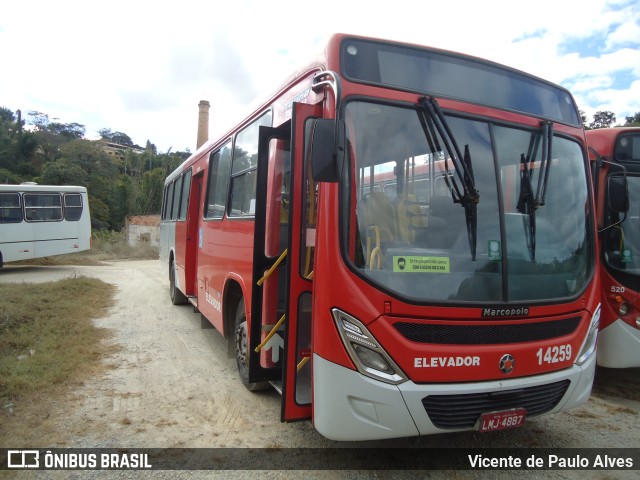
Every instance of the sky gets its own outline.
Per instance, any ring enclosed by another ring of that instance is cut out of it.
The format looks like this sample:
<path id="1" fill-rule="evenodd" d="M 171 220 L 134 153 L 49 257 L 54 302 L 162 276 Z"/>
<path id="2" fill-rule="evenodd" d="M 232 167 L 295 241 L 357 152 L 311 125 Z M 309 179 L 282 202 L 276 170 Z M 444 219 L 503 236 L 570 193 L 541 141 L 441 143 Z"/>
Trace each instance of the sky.
<path id="1" fill-rule="evenodd" d="M 3 2 L 0 12 L 0 106 L 24 115 L 33 110 L 47 114 L 52 122 L 84 124 L 87 138 L 99 138 L 98 130 L 105 128 L 125 133 L 143 148 L 149 140 L 160 152 L 195 150 L 199 101 L 210 101 L 210 139 L 224 133 L 247 114 L 258 98 L 263 98 L 320 50 L 331 33 L 348 33 L 431 46 L 478 56 L 528 72 L 570 89 L 589 124 L 596 111 L 612 111 L 620 124 L 640 110 L 640 2 L 636 0 L 446 0 L 367 0 L 319 0 L 311 2 L 296 0 L 233 0 L 229 2 L 198 0 L 136 0 L 100 2 L 63 0 L 26 0 Z"/>

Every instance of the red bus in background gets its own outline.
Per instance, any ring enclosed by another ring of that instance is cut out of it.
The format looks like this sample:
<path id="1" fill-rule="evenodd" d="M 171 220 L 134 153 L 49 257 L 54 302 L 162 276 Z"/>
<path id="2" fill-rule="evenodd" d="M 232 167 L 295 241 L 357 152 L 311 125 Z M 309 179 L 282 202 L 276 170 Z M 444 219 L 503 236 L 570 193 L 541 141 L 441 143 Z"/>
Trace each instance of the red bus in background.
<path id="1" fill-rule="evenodd" d="M 582 125 L 574 99 L 565 89 L 528 74 L 473 57 L 425 47 L 345 35 L 333 36 L 321 57 L 297 73 L 256 110 L 222 136 L 208 142 L 166 178 L 161 227 L 161 260 L 169 278 L 172 303 L 190 302 L 228 339 L 235 354 L 240 378 L 250 391 L 272 385 L 282 393 L 282 421 L 309 419 L 322 435 L 335 440 L 368 440 L 466 430 L 488 431 L 520 426 L 526 419 L 575 407 L 588 399 L 593 382 L 600 307 L 594 204 Z"/>
<path id="2" fill-rule="evenodd" d="M 601 263 L 601 275 L 603 290 L 603 302 L 597 360 L 598 365 L 613 368 L 640 367 L 640 213 L 637 208 L 640 203 L 640 128 L 618 127 L 590 130 L 586 132 L 591 159 L 595 164 L 594 179 L 596 183 L 598 222 L 600 233 Z"/>

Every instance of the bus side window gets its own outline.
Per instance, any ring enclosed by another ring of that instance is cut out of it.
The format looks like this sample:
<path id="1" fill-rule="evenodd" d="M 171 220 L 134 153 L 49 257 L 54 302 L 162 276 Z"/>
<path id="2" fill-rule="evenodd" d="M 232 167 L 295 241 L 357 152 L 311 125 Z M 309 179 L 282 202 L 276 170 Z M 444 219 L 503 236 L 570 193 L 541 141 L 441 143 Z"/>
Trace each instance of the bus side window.
<path id="1" fill-rule="evenodd" d="M 181 192 L 182 176 L 178 176 L 174 181 L 173 199 L 172 203 L 171 220 L 175 221 L 178 217 L 178 214 L 180 203 Z"/>
<path id="2" fill-rule="evenodd" d="M 80 194 L 64 194 L 64 219 L 67 221 L 77 221 L 81 218 L 82 212 L 82 198 Z"/>
<path id="3" fill-rule="evenodd" d="M 243 130 L 236 135 L 231 176 L 231 201 L 230 216 L 253 216 L 255 212 L 256 182 L 256 177 L 258 150 L 259 126 L 271 126 L 272 120 L 271 112 L 267 112 Z"/>
<path id="4" fill-rule="evenodd" d="M 20 197 L 18 193 L 2 193 L 0 196 L 0 223 L 20 223 L 22 220 L 22 215 Z"/>
<path id="5" fill-rule="evenodd" d="M 174 186 L 174 182 L 170 182 L 166 188 L 166 195 L 165 193 L 166 202 L 164 207 L 164 220 L 171 220 L 171 215 L 173 195 Z"/>
<path id="6" fill-rule="evenodd" d="M 189 170 L 182 176 L 182 194 L 180 203 L 179 214 L 178 220 L 182 221 L 186 220 L 187 214 L 190 188 L 192 172 L 193 171 Z"/>
<path id="7" fill-rule="evenodd" d="M 228 190 L 231 159 L 231 143 L 230 141 L 224 146 L 215 152 L 211 153 L 209 163 L 209 177 L 206 198 L 204 218 L 211 219 L 221 219 L 224 215 Z"/>
<path id="8" fill-rule="evenodd" d="M 58 221 L 62 220 L 62 203 L 60 194 L 45 194 L 25 193 L 24 196 L 25 212 L 26 220 L 31 221 Z"/>

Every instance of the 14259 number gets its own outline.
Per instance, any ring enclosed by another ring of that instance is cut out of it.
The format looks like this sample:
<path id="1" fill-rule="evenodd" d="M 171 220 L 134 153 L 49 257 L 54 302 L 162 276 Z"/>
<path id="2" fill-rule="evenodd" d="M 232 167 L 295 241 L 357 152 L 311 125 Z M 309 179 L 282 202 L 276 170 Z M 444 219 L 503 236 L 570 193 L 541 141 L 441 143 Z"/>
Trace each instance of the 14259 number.
<path id="1" fill-rule="evenodd" d="M 552 364 L 570 360 L 572 355 L 572 348 L 570 344 L 555 346 L 545 348 L 540 348 L 536 353 L 538 360 L 538 365 L 547 364 Z"/>

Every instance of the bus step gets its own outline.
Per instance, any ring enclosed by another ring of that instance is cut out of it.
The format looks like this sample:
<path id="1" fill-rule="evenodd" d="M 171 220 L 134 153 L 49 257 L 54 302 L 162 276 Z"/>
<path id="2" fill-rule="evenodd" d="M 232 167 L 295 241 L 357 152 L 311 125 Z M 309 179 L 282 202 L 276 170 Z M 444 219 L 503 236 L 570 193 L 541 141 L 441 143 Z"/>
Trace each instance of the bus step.
<path id="1" fill-rule="evenodd" d="M 274 389 L 281 395 L 282 395 L 283 391 L 283 385 L 282 380 L 272 380 L 274 381 L 269 381 L 269 382 Z"/>
<path id="2" fill-rule="evenodd" d="M 194 307 L 196 310 L 198 307 L 198 302 L 196 297 L 194 296 L 187 296 L 187 299 Z"/>

